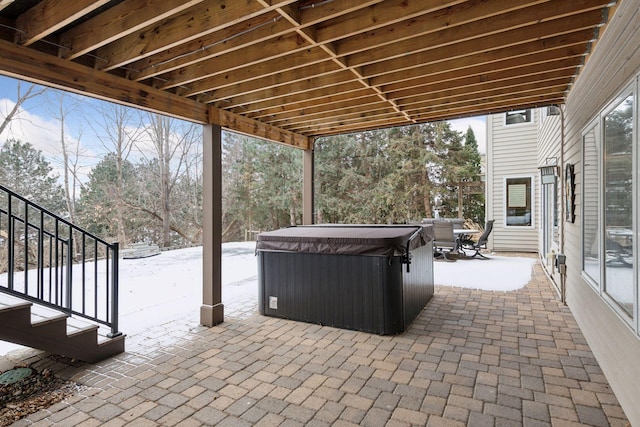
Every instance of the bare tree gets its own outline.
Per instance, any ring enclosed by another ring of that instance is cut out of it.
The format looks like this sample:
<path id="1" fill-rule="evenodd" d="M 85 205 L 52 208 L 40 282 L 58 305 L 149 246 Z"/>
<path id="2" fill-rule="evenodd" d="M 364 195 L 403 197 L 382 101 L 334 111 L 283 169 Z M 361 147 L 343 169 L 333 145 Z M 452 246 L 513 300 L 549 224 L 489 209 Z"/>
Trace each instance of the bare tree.
<path id="1" fill-rule="evenodd" d="M 116 183 L 112 193 L 114 197 L 115 211 L 115 218 L 117 233 L 117 239 L 122 246 L 126 246 L 128 242 L 125 224 L 125 214 L 127 203 L 125 199 L 125 192 L 123 174 L 123 167 L 135 146 L 134 143 L 142 133 L 142 128 L 136 120 L 138 116 L 132 109 L 116 104 L 102 104 L 98 112 L 94 117 L 99 117 L 103 121 L 92 124 L 93 128 L 106 152 L 114 154 L 116 165 Z"/>
<path id="2" fill-rule="evenodd" d="M 2 119 L 2 123 L 0 123 L 0 136 L 13 120 L 19 118 L 19 112 L 21 107 L 27 100 L 43 94 L 48 89 L 44 87 L 31 84 L 27 86 L 27 88 L 23 93 L 21 83 L 19 80 L 17 86 L 17 100 L 13 107 Z"/>
<path id="3" fill-rule="evenodd" d="M 162 221 L 162 247 L 171 246 L 170 234 L 172 227 L 172 215 L 173 211 L 172 200 L 172 193 L 177 183 L 184 178 L 185 171 L 193 167 L 192 160 L 192 155 L 194 148 L 197 144 L 199 134 L 197 125 L 176 120 L 168 117 L 155 114 L 149 114 L 146 130 L 152 144 L 155 155 L 158 161 L 157 166 L 160 200 L 159 212 L 155 212 Z"/>
<path id="4" fill-rule="evenodd" d="M 203 159 L 202 144 L 197 142 L 202 140 L 202 133 L 194 132 L 194 141 L 190 155 L 188 155 L 185 165 L 184 179 L 188 184 L 185 194 L 185 211 L 188 212 L 188 220 L 191 239 L 191 243 L 202 242 L 202 197 Z"/>
<path id="5" fill-rule="evenodd" d="M 52 116 L 59 121 L 60 125 L 59 135 L 60 151 L 62 158 L 60 161 L 60 166 L 62 170 L 66 206 L 71 222 L 76 224 L 76 194 L 77 190 L 82 184 L 79 174 L 81 168 L 80 159 L 87 152 L 81 146 L 80 141 L 82 134 L 80 133 L 74 142 L 67 134 L 67 117 L 76 113 L 79 105 L 70 97 L 65 93 L 61 91 L 52 91 L 51 96 L 50 111 Z"/>

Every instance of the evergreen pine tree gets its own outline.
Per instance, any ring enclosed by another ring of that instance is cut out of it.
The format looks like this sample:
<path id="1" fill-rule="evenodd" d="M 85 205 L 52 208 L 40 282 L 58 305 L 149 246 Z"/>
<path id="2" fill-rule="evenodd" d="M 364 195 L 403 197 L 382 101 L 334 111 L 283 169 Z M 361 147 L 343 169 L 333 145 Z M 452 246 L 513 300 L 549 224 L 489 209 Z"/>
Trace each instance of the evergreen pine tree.
<path id="1" fill-rule="evenodd" d="M 118 187 L 122 184 L 124 191 L 123 197 L 132 196 L 131 184 L 135 179 L 135 166 L 127 160 L 121 161 L 122 183 L 119 182 L 117 170 L 118 166 L 118 161 L 116 153 L 109 153 L 103 157 L 101 161 L 90 172 L 88 181 L 81 191 L 78 213 L 78 218 L 83 227 L 95 234 L 114 241 L 118 240 L 118 222 L 114 220 L 118 206 L 120 194 Z M 124 215 L 127 219 L 124 225 L 128 235 L 134 235 L 133 215 L 130 211 Z"/>
<path id="2" fill-rule="evenodd" d="M 53 169 L 48 161 L 44 157 L 41 151 L 35 148 L 30 143 L 10 138 L 0 149 L 0 182 L 10 190 L 31 201 L 59 215 L 65 214 L 64 192 L 62 187 L 58 182 L 58 176 L 53 173 Z"/>
<path id="3" fill-rule="evenodd" d="M 463 203 L 464 205 L 464 216 L 480 225 L 484 225 L 485 219 L 485 185 L 469 186 L 471 193 L 465 196 Z M 464 150 L 466 151 L 468 159 L 467 164 L 467 175 L 470 181 L 477 183 L 481 182 L 483 173 L 482 170 L 481 157 L 478 148 L 478 144 L 473 130 L 470 125 L 465 135 L 465 141 Z"/>

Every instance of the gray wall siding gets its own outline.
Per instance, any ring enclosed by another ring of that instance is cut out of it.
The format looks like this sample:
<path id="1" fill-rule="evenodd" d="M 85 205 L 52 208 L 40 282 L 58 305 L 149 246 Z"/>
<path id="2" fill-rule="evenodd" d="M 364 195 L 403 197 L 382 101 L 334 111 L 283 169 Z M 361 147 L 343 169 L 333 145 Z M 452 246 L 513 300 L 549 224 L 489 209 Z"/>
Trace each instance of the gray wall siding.
<path id="1" fill-rule="evenodd" d="M 568 256 L 567 295 L 569 306 L 622 405 L 632 425 L 640 425 L 640 407 L 638 403 L 638 392 L 640 385 L 640 340 L 585 280 L 581 278 L 581 202 L 583 198 L 581 168 L 581 136 L 584 129 L 599 113 L 640 71 L 640 0 L 623 0 L 614 14 L 570 92 L 566 105 L 565 135 L 566 141 L 565 162 L 574 163 L 576 172 L 576 220 L 575 224 L 565 223 L 565 252 Z"/>
<path id="2" fill-rule="evenodd" d="M 559 192 L 558 196 L 559 210 L 559 227 L 562 227 L 562 217 L 563 219 L 561 187 L 564 170 L 562 166 L 563 161 L 561 152 L 562 142 L 562 118 L 560 114 L 551 116 L 543 114 L 548 109 L 545 107 L 538 110 L 541 118 L 538 125 L 538 165 L 542 166 L 547 164 L 547 159 L 555 158 L 558 166 L 558 183 L 556 184 Z M 553 261 L 546 258 L 546 254 L 544 250 L 543 236 L 544 232 L 543 227 L 543 218 L 546 213 L 543 209 L 542 200 L 543 189 L 541 187 L 540 192 L 540 217 L 538 222 L 539 236 L 538 246 L 541 259 L 548 273 L 556 283 L 559 283 L 555 268 L 553 268 Z M 559 237 L 558 241 L 553 244 L 553 250 L 560 253 L 559 242 Z"/>
<path id="3" fill-rule="evenodd" d="M 491 171 L 487 178 L 488 188 L 487 219 L 495 219 L 494 227 L 489 245 L 492 250 L 499 251 L 511 251 L 534 252 L 538 249 L 538 228 L 540 211 L 539 194 L 539 183 L 537 157 L 537 120 L 538 112 L 534 110 L 534 121 L 530 123 L 505 126 L 504 121 L 504 114 L 495 114 L 487 117 L 487 171 Z M 533 200 L 534 206 L 533 227 L 505 227 L 505 177 L 523 177 L 533 176 Z"/>
<path id="4" fill-rule="evenodd" d="M 538 164 L 541 166 L 545 164 L 547 158 L 555 157 L 560 165 L 561 155 L 561 118 L 560 114 L 555 116 L 547 116 L 539 123 L 538 134 Z M 542 109 L 538 110 L 540 114 L 543 109 Z"/>

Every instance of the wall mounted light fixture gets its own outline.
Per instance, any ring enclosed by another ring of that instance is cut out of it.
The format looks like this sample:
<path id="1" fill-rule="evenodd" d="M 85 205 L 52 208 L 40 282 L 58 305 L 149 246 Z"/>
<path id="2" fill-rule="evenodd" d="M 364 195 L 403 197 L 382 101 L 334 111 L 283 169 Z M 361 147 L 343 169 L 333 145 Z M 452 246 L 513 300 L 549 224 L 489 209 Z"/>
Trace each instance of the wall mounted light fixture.
<path id="1" fill-rule="evenodd" d="M 557 157 L 550 157 L 546 158 L 545 165 L 540 167 L 539 167 L 541 174 L 541 181 L 543 185 L 552 184 L 556 184 L 557 174 L 558 176 Z"/>

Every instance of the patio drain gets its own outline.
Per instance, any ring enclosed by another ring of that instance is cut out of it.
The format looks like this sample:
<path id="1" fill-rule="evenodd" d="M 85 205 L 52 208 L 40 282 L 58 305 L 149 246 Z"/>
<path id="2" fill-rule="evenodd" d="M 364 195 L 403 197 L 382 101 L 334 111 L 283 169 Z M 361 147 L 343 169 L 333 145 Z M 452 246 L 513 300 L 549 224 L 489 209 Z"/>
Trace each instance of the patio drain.
<path id="1" fill-rule="evenodd" d="M 6 385 L 15 383 L 31 375 L 33 371 L 29 368 L 15 368 L 0 374 L 0 385 Z"/>

